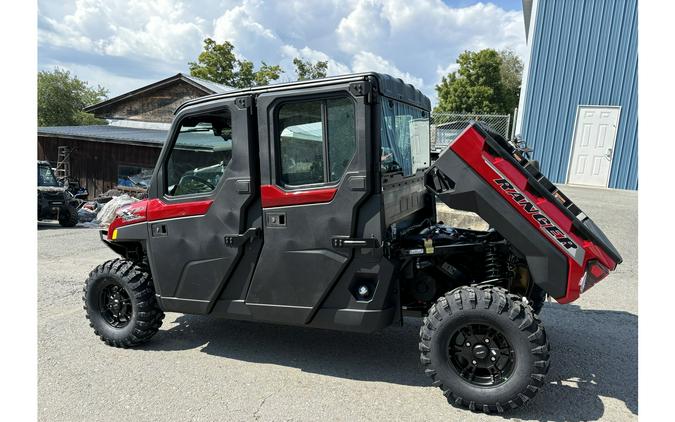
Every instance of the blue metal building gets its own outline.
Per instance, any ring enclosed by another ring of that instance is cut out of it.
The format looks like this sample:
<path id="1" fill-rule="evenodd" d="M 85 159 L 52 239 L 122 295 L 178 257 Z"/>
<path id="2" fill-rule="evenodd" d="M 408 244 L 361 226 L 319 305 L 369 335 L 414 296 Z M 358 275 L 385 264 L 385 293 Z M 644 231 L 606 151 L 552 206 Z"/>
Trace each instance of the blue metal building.
<path id="1" fill-rule="evenodd" d="M 521 134 L 528 147 L 534 148 L 533 157 L 540 161 L 542 172 L 555 182 L 625 189 L 638 189 L 637 148 L 637 0 L 524 0 L 523 5 L 529 54 L 526 59 L 516 132 Z"/>

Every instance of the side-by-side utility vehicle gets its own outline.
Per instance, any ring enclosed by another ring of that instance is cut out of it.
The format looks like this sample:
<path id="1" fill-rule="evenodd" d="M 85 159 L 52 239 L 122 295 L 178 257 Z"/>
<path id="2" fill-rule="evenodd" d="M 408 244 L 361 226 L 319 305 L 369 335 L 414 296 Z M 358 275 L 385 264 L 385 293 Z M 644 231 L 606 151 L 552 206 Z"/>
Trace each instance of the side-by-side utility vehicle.
<path id="1" fill-rule="evenodd" d="M 612 272 L 623 259 L 597 226 L 507 141 L 477 123 L 466 128 L 432 164 L 429 159 L 429 99 L 412 86 L 384 74 L 365 73 L 240 90 L 192 100 L 180 106 L 152 177 L 147 199 L 120 209 L 112 224 L 100 234 L 104 243 L 121 256 L 92 270 L 84 289 L 85 312 L 96 334 L 110 346 L 127 347 L 143 344 L 159 330 L 165 311 L 338 330 L 372 332 L 402 321 L 405 314 L 422 317 L 419 346 L 422 368 L 452 404 L 483 412 L 501 412 L 524 405 L 543 385 L 549 366 L 549 341 L 538 315 L 547 294 L 561 304 L 570 302 Z M 451 208 L 475 212 L 491 225 L 486 232 L 451 227 L 436 220 L 436 202 L 440 200 Z"/>
<path id="2" fill-rule="evenodd" d="M 50 163 L 46 161 L 37 161 L 37 176 L 38 180 L 37 193 L 37 215 L 38 221 L 52 219 L 58 220 L 59 224 L 64 227 L 74 227 L 78 222 L 78 214 L 77 209 L 79 202 L 68 186 L 64 187 L 55 176 Z"/>

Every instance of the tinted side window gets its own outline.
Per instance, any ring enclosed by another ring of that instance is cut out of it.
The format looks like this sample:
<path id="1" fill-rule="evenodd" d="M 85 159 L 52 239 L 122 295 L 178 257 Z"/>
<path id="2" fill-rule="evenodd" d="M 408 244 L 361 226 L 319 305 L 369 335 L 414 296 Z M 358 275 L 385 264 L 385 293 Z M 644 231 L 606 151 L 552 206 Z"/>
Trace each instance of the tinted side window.
<path id="1" fill-rule="evenodd" d="M 170 153 L 166 166 L 167 188 L 167 194 L 175 196 L 204 193 L 208 193 L 214 190 L 232 158 L 231 120 L 229 114 L 222 112 L 217 115 L 206 115 L 186 118 L 182 122 L 178 136 Z"/>
<path id="2" fill-rule="evenodd" d="M 280 180 L 282 184 L 292 186 L 333 182 L 340 180 L 356 151 L 355 119 L 353 101 L 347 98 L 332 99 L 281 104 L 278 113 L 278 136 L 280 160 Z"/>
<path id="3" fill-rule="evenodd" d="M 350 99 L 342 98 L 343 99 L 327 100 L 327 120 L 329 144 L 330 181 L 337 181 L 341 178 L 345 171 L 356 150 L 354 107 L 353 103 Z"/>
<path id="4" fill-rule="evenodd" d="M 280 107 L 278 116 L 280 128 L 279 139 L 280 145 L 279 149 L 281 158 L 281 182 L 288 185 L 298 185 L 320 183 L 324 183 L 324 145 L 322 121 L 322 101 L 311 101 L 310 102 L 290 103 L 284 104 Z"/>

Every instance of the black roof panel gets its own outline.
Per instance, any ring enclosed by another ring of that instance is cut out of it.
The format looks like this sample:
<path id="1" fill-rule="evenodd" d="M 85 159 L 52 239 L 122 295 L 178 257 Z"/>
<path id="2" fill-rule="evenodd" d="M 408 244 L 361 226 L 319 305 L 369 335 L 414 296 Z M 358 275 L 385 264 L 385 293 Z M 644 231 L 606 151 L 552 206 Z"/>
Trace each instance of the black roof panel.
<path id="1" fill-rule="evenodd" d="M 175 114 L 187 107 L 198 104 L 202 104 L 209 101 L 222 98 L 236 97 L 243 95 L 258 95 L 268 92 L 281 91 L 302 88 L 318 87 L 335 84 L 363 81 L 371 77 L 376 79 L 378 84 L 380 94 L 384 96 L 403 101 L 428 111 L 432 110 L 430 99 L 412 85 L 405 83 L 402 79 L 393 77 L 389 75 L 372 72 L 364 72 L 316 79 L 267 85 L 236 90 L 221 94 L 215 94 L 187 101 L 176 109 Z"/>

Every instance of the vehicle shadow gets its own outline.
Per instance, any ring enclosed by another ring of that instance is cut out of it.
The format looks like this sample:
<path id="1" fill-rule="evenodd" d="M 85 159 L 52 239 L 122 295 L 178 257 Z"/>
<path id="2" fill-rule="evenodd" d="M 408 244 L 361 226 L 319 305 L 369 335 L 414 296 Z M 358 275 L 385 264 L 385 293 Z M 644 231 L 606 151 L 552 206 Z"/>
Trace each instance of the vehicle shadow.
<path id="1" fill-rule="evenodd" d="M 179 324 L 169 329 L 161 331 L 143 350 L 187 350 L 201 347 L 202 352 L 217 356 L 245 361 L 294 367 L 306 372 L 362 381 L 375 381 L 430 388 L 430 380 L 424 375 L 419 362 L 418 344 L 419 319 L 407 318 L 403 326 L 394 326 L 374 334 L 361 334 L 217 319 L 200 316 L 179 315 L 173 322 Z M 600 396 L 620 400 L 633 414 L 637 416 L 637 330 L 638 320 L 636 315 L 620 311 L 581 310 L 577 305 L 549 304 L 544 307 L 542 318 L 551 342 L 551 366 L 545 387 L 529 405 L 521 409 L 505 414 L 504 418 L 568 421 L 597 420 L 606 412 Z M 439 400 L 443 399 L 439 390 Z"/>
<path id="2" fill-rule="evenodd" d="M 530 405 L 505 415 L 507 418 L 561 421 L 580 421 L 601 419 L 606 412 L 601 397 L 619 400 L 634 415 L 638 415 L 638 316 L 624 311 L 592 310 L 582 310 L 578 305 L 562 305 L 549 303 L 545 305 L 541 318 L 545 325 L 551 346 L 551 366 L 544 387 Z"/>

